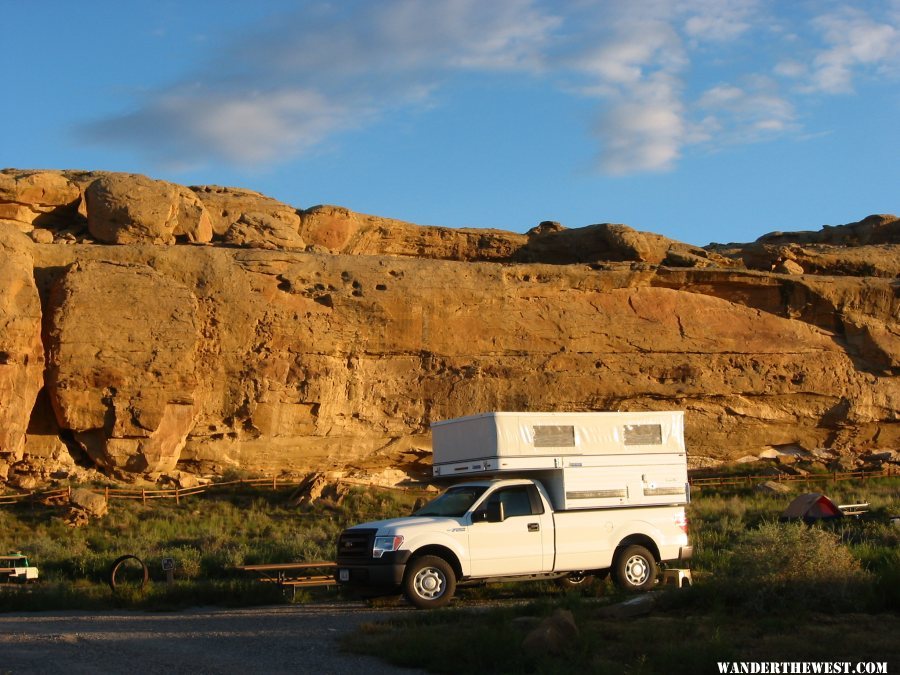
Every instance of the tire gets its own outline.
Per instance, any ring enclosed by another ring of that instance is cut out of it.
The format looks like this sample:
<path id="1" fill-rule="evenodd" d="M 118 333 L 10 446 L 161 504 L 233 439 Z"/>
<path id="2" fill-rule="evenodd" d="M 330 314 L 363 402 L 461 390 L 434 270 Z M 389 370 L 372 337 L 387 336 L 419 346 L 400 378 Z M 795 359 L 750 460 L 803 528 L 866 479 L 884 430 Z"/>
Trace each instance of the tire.
<path id="1" fill-rule="evenodd" d="M 574 572 L 559 578 L 556 581 L 558 585 L 567 590 L 584 590 L 593 586 L 596 580 L 596 576 L 582 572 Z"/>
<path id="2" fill-rule="evenodd" d="M 442 558 L 435 556 L 423 556 L 411 560 L 407 567 L 404 577 L 403 586 L 403 594 L 410 603 L 419 609 L 431 609 L 446 606 L 454 595 L 456 584 L 456 576 L 451 566 Z"/>
<path id="3" fill-rule="evenodd" d="M 637 545 L 630 545 L 620 550 L 615 559 L 612 572 L 615 583 L 621 588 L 628 591 L 646 591 L 653 587 L 658 573 L 658 569 L 653 555 L 645 547 Z"/>

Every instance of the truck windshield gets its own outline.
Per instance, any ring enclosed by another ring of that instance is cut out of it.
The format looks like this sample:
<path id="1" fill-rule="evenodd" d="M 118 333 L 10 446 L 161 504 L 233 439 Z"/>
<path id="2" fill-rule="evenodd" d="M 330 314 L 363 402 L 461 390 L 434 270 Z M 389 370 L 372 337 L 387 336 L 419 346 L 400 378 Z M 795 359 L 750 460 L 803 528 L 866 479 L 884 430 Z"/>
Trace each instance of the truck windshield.
<path id="1" fill-rule="evenodd" d="M 448 489 L 438 497 L 416 512 L 414 516 L 429 516 L 458 517 L 464 515 L 475 502 L 486 490 L 487 486 L 456 486 Z"/>

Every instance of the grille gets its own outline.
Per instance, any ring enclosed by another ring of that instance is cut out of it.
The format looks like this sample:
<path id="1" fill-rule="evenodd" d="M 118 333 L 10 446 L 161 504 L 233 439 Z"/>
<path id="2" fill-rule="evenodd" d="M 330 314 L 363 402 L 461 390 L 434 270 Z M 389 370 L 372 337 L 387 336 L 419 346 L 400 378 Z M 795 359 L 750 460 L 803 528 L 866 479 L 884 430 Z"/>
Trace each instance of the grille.
<path id="1" fill-rule="evenodd" d="M 371 557 L 375 534 L 377 530 L 373 529 L 350 529 L 345 531 L 339 536 L 338 547 L 338 559 L 359 559 Z"/>

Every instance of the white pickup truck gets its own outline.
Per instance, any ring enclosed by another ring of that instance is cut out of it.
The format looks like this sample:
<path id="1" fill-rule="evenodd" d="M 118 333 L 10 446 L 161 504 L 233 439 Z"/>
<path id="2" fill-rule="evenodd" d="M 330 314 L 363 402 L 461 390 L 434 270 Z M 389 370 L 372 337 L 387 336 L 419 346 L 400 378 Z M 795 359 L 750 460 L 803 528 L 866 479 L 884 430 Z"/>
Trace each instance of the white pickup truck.
<path id="1" fill-rule="evenodd" d="M 614 581 L 626 589 L 645 590 L 655 584 L 659 562 L 690 559 L 685 509 L 688 497 L 682 413 L 491 413 L 434 424 L 434 471 L 437 476 L 474 474 L 485 477 L 452 486 L 412 516 L 361 524 L 343 531 L 338 541 L 336 576 L 339 584 L 402 590 L 408 600 L 419 608 L 435 608 L 449 603 L 457 586 L 503 580 L 557 578 L 576 584 L 594 575 L 612 574 Z"/>

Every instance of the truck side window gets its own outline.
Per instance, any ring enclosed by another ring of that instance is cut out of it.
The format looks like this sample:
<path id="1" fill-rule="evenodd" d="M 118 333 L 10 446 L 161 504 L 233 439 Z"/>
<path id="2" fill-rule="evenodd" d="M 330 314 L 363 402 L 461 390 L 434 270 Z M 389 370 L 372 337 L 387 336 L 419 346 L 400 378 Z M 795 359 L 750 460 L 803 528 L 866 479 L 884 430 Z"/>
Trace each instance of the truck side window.
<path id="1" fill-rule="evenodd" d="M 487 500 L 486 505 L 499 502 L 503 504 L 506 517 L 525 516 L 533 515 L 531 500 L 527 490 L 527 486 L 518 486 L 500 489 L 492 494 Z"/>
<path id="2" fill-rule="evenodd" d="M 531 513 L 535 515 L 543 514 L 545 510 L 539 493 L 537 487 L 533 485 L 526 486 L 531 505 Z"/>

